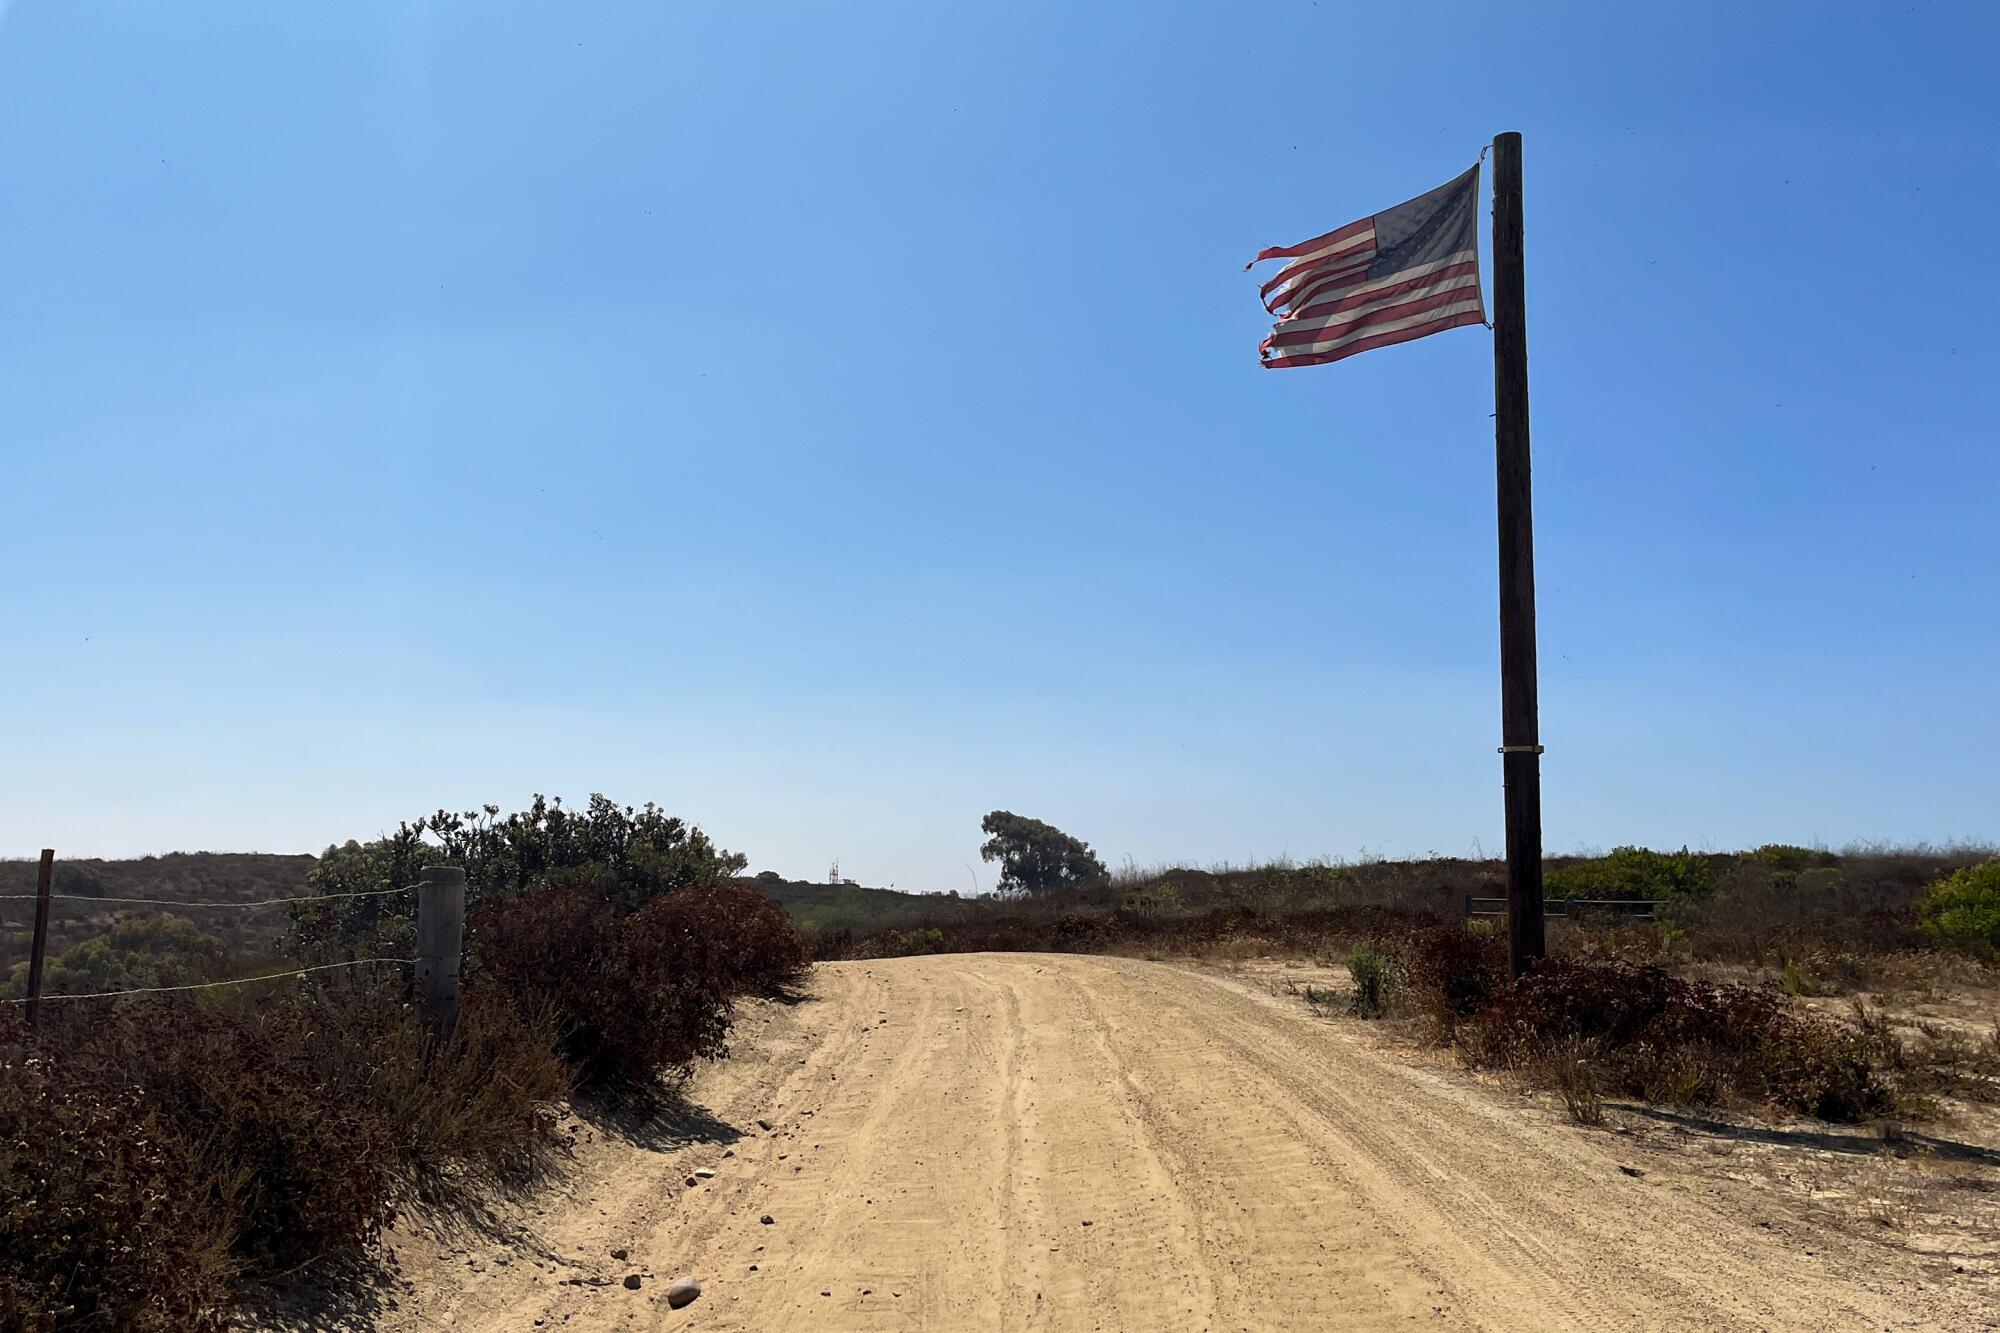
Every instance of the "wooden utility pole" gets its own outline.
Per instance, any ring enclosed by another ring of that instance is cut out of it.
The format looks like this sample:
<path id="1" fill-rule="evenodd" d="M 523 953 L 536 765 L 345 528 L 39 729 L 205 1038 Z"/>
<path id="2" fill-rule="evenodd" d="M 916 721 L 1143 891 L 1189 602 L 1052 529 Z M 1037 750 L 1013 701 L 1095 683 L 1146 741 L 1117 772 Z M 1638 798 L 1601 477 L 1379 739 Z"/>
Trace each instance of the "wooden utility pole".
<path id="1" fill-rule="evenodd" d="M 26 1021 L 31 1028 L 36 1024 L 42 995 L 51 900 L 53 849 L 41 850 L 27 994 Z"/>
<path id="2" fill-rule="evenodd" d="M 1503 770 L 1508 877 L 1509 960 L 1513 975 L 1518 977 L 1545 953 L 1540 786 L 1530 436 L 1525 299 L 1521 134 L 1507 131 L 1494 140 L 1493 206 L 1495 399 Z"/>
<path id="3" fill-rule="evenodd" d="M 460 867 L 431 866 L 423 868 L 419 882 L 416 978 L 420 1013 L 425 1024 L 435 1034 L 447 1033 L 455 1023 L 458 1011 L 458 988 L 463 942 L 463 926 L 466 874 Z"/>

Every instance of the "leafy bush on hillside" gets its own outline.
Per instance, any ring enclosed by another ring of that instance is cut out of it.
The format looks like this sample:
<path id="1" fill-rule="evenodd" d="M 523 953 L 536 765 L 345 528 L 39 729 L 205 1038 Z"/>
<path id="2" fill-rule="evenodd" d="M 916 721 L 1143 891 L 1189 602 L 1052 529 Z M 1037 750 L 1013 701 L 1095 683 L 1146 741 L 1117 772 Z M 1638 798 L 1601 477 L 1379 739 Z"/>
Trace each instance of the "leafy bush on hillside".
<path id="1" fill-rule="evenodd" d="M 1385 1013 L 1390 979 L 1390 967 L 1387 959 L 1371 945 L 1363 944 L 1351 951 L 1346 964 L 1353 986 L 1349 1007 L 1353 1015 L 1364 1018 L 1379 1018 Z"/>
<path id="2" fill-rule="evenodd" d="M 845 927 L 807 932 L 806 937 L 809 954 L 814 961 L 831 961 L 855 957 L 855 932 Z"/>
<path id="3" fill-rule="evenodd" d="M 200 977 L 220 963 L 225 951 L 222 942 L 183 918 L 161 912 L 122 918 L 103 934 L 79 943 L 49 960 L 44 978 L 44 991 L 79 993 L 179 984 Z M 25 995 L 28 964 L 20 963 L 11 970 L 4 994 L 11 996 Z"/>
<path id="4" fill-rule="evenodd" d="M 1545 891 L 1549 898 L 1622 899 L 1700 898 L 1707 893 L 1712 879 L 1708 858 L 1683 848 L 1677 853 L 1663 853 L 1636 846 L 1618 847 L 1602 858 L 1576 862 L 1546 874 Z"/>
<path id="5" fill-rule="evenodd" d="M 1798 870 L 1830 864 L 1839 858 L 1830 851 L 1791 844 L 1770 843 L 1762 845 L 1743 855 L 1744 859 L 1757 861 L 1775 870 Z"/>
<path id="6" fill-rule="evenodd" d="M 329 848 L 310 873 L 309 890 L 315 894 L 357 893 L 414 888 L 425 865 L 456 865 L 466 870 L 468 910 L 488 900 L 557 883 L 584 888 L 628 911 L 669 892 L 723 883 L 746 866 L 746 857 L 717 849 L 702 831 L 652 805 L 622 806 L 594 793 L 583 811 L 566 810 L 560 799 L 536 795 L 530 808 L 501 818 L 497 805 L 462 814 L 443 811 L 404 825 L 384 839 Z M 353 958 L 370 952 L 406 956 L 412 937 L 417 894 L 413 892 L 300 904 L 290 910 L 293 924 L 286 947 L 296 958 Z"/>
<path id="7" fill-rule="evenodd" d="M 943 952 L 947 950 L 947 937 L 943 931 L 934 927 L 891 932 L 882 938 L 880 949 L 881 957 L 904 957 Z"/>
<path id="8" fill-rule="evenodd" d="M 1925 896 L 1919 907 L 1919 919 L 1924 929 L 1940 941 L 1961 948 L 2000 950 L 2000 857 L 1979 865 L 1965 868 L 1939 880 Z"/>

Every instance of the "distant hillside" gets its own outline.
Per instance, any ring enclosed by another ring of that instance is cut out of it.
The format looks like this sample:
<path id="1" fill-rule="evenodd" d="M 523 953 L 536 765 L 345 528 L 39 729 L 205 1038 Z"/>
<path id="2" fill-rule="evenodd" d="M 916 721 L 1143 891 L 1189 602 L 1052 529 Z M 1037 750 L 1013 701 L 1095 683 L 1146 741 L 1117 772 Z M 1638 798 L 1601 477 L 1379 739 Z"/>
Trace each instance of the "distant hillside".
<path id="1" fill-rule="evenodd" d="M 768 873 L 741 881 L 756 887 L 787 911 L 802 929 L 813 932 L 847 929 L 860 933 L 903 925 L 920 919 L 933 920 L 970 910 L 970 902 L 955 895 L 914 893 L 845 883 L 839 885 L 782 880 Z"/>
<path id="2" fill-rule="evenodd" d="M 191 852 L 122 860 L 57 860 L 54 866 L 53 893 L 103 897 L 155 898 L 190 903 L 239 903 L 283 897 L 301 890 L 316 859 L 310 855 Z M 273 906 L 242 910 L 204 911 L 191 908 L 182 914 L 237 953 L 266 954 L 285 925 L 284 908 Z M 109 929 L 117 913 L 163 909 L 58 901 L 51 906 L 50 948 L 53 954 Z M 34 902 L 0 897 L 0 968 L 28 957 Z M 31 860 L 0 860 L 0 895 L 35 893 L 38 863 Z"/>

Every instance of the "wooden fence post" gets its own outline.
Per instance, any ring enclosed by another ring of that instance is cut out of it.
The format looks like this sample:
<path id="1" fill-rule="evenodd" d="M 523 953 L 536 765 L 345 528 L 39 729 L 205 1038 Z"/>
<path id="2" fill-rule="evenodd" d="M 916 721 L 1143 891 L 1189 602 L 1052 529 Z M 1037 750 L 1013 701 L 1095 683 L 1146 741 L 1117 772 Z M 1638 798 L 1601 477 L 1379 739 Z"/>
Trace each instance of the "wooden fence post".
<path id="1" fill-rule="evenodd" d="M 430 866 L 423 869 L 419 883 L 416 978 L 420 1013 L 426 1025 L 435 1033 L 447 1033 L 456 1021 L 458 1010 L 458 987 L 462 953 L 466 872 L 459 867 Z"/>
<path id="2" fill-rule="evenodd" d="M 44 848 L 41 852 L 27 994 L 26 1023 L 32 1028 L 37 1020 L 42 994 L 51 898 L 53 850 Z"/>

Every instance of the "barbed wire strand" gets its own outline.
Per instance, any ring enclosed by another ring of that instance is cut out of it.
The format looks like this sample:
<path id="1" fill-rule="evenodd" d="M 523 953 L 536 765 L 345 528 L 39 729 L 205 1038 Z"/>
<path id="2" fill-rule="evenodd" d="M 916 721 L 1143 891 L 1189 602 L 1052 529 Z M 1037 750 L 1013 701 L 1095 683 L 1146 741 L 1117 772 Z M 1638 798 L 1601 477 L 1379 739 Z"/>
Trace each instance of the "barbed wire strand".
<path id="1" fill-rule="evenodd" d="M 404 888 L 301 896 L 234 902 L 115 897 L 101 897 L 89 895 L 49 894 L 49 900 L 109 904 L 129 904 L 200 908 L 248 908 L 332 900 L 385 896 L 413 891 L 419 886 L 413 885 Z M 0 894 L 0 900 L 38 900 L 37 894 Z"/>
<path id="2" fill-rule="evenodd" d="M 47 993 L 39 997 L 43 1002 L 191 991 L 298 977 L 307 973 L 377 963 L 414 965 L 420 960 L 397 958 L 369 958 L 290 969 L 254 977 L 238 978 L 211 982 L 86 993 Z M 10 998 L 0 1002 L 21 1005 L 31 1003 L 28 998 Z"/>

